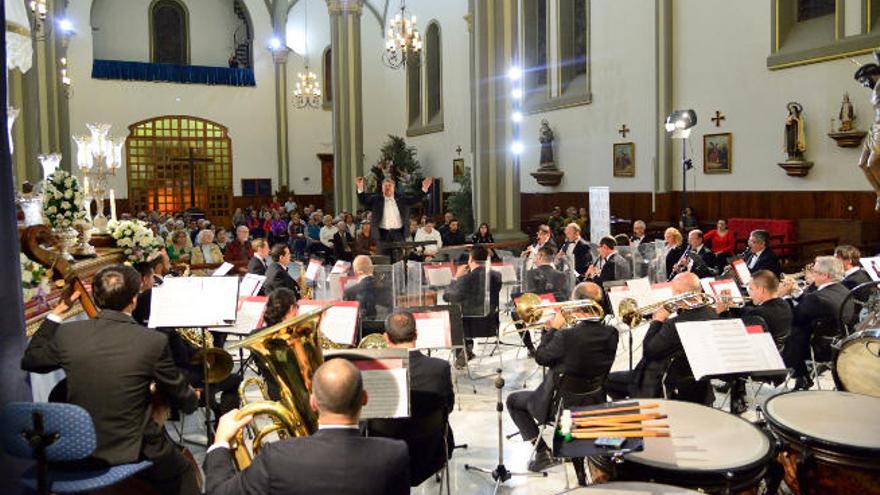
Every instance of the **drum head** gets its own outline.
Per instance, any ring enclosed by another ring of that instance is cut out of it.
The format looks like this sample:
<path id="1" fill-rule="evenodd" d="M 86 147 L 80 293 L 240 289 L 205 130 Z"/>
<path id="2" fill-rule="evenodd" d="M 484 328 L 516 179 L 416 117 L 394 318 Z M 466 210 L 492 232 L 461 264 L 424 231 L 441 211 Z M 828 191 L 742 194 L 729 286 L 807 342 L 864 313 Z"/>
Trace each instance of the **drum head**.
<path id="1" fill-rule="evenodd" d="M 693 403 L 655 399 L 640 400 L 641 404 L 660 403 L 659 412 L 669 416 L 664 422 L 669 424 L 670 438 L 644 438 L 645 450 L 624 456 L 627 461 L 669 471 L 706 472 L 738 472 L 764 465 L 770 456 L 771 445 L 767 435 L 747 421 L 722 411 Z"/>
<path id="2" fill-rule="evenodd" d="M 578 488 L 564 493 L 571 494 L 596 495 L 682 495 L 699 494 L 700 492 L 678 487 L 667 485 L 650 483 L 632 482 L 610 482 L 612 483 L 599 484 L 584 488 Z"/>
<path id="3" fill-rule="evenodd" d="M 880 398 L 846 392 L 824 391 L 801 391 L 774 396 L 767 400 L 764 407 L 765 416 L 772 425 L 793 432 L 799 437 L 806 437 L 811 444 L 817 441 L 851 450 L 858 449 L 875 452 L 880 456 L 880 424 L 877 420 L 877 415 L 880 410 Z"/>
<path id="4" fill-rule="evenodd" d="M 841 342 L 840 349 L 835 361 L 835 372 L 841 388 L 846 391 L 873 396 L 880 397 L 880 330 L 868 330 L 851 335 Z"/>

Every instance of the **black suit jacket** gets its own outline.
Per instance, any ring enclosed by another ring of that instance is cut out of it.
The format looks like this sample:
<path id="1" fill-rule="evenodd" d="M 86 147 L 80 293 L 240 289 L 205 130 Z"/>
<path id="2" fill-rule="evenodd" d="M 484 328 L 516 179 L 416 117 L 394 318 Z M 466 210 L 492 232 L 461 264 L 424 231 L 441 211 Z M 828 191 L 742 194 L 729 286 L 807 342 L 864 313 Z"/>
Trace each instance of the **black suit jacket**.
<path id="1" fill-rule="evenodd" d="M 698 251 L 694 252 L 692 250 L 692 256 L 698 257 L 700 259 L 693 258 L 694 262 L 690 271 L 701 278 L 712 276 L 714 273 L 714 268 L 717 264 L 717 259 L 714 253 L 703 244 Z"/>
<path id="2" fill-rule="evenodd" d="M 31 341 L 21 361 L 23 370 L 41 373 L 64 369 L 68 383 L 68 402 L 81 406 L 88 411 L 94 422 L 97 438 L 97 446 L 93 456 L 112 464 L 132 463 L 143 457 L 152 459 L 167 455 L 171 445 L 166 439 L 164 429 L 152 421 L 149 388 L 151 382 L 155 382 L 160 392 L 187 413 L 193 412 L 197 405 L 196 395 L 172 361 L 166 337 L 159 333 L 150 331 L 139 325 L 128 315 L 120 312 L 106 310 L 99 313 L 95 319 L 60 324 L 45 320 Z"/>
<path id="3" fill-rule="evenodd" d="M 791 330 L 793 315 L 791 306 L 788 302 L 780 298 L 775 298 L 764 302 L 762 305 L 754 306 L 750 305 L 743 308 L 739 311 L 739 316 L 743 317 L 756 316 L 760 316 L 766 323 L 769 331 L 778 347 L 781 347 L 784 343 Z"/>
<path id="4" fill-rule="evenodd" d="M 536 363 L 550 368 L 550 372 L 545 374 L 544 379 L 531 397 L 528 405 L 530 413 L 543 423 L 549 419 L 552 394 L 559 373 L 587 380 L 595 379 L 602 380 L 609 372 L 615 358 L 619 337 L 618 330 L 600 322 L 584 321 L 573 327 L 559 330 L 552 330 L 545 333 L 535 353 Z"/>
<path id="5" fill-rule="evenodd" d="M 782 271 L 779 260 L 775 253 L 767 246 L 760 254 L 753 268 L 750 268 L 750 272 L 754 273 L 760 270 L 768 270 L 774 273 L 778 278 Z M 751 253 L 745 260 L 747 266 L 749 267 L 755 254 Z"/>
<path id="6" fill-rule="evenodd" d="M 266 275 L 267 269 L 266 263 L 256 256 L 253 256 L 248 263 L 247 271 L 252 274 L 259 275 Z"/>
<path id="7" fill-rule="evenodd" d="M 359 305 L 360 318 L 368 320 L 375 320 L 377 315 L 376 309 L 378 293 L 376 281 L 375 277 L 371 275 L 365 277 L 358 283 L 345 289 L 343 296 L 343 301 L 357 301 Z"/>
<path id="8" fill-rule="evenodd" d="M 667 253 L 665 261 L 666 273 L 668 278 L 672 278 L 673 271 L 675 264 L 679 262 L 681 258 L 684 254 L 687 248 L 685 244 L 682 244 L 672 249 Z"/>
<path id="9" fill-rule="evenodd" d="M 834 283 L 820 290 L 806 291 L 799 299 L 793 310 L 793 326 L 803 329 L 820 327 L 831 333 L 836 333 L 840 331 L 840 324 L 838 317 L 840 306 L 850 291 L 841 283 Z M 844 315 L 845 319 L 852 316 L 853 308 L 852 298 Z"/>
<path id="10" fill-rule="evenodd" d="M 344 232 L 338 232 L 334 234 L 332 242 L 333 244 L 334 255 L 337 260 L 353 261 L 353 251 L 355 247 L 354 238 L 347 230 Z M 345 242 L 343 242 L 343 235 L 345 238 Z M 345 248 L 347 245 L 347 251 Z"/>
<path id="11" fill-rule="evenodd" d="M 280 263 L 274 263 L 267 269 L 265 274 L 266 278 L 261 290 L 263 295 L 269 295 L 274 290 L 282 287 L 292 289 L 296 294 L 298 300 L 300 296 L 299 287 L 297 283 Z"/>
<path id="12" fill-rule="evenodd" d="M 434 394 L 442 398 L 448 412 L 452 411 L 455 399 L 451 377 L 451 369 L 448 361 L 426 356 L 419 351 L 415 350 L 409 353 L 410 391 Z M 411 404 L 414 410 L 418 409 L 418 404 Z"/>
<path id="13" fill-rule="evenodd" d="M 848 289 L 851 291 L 858 286 L 864 283 L 873 281 L 864 269 L 860 268 L 860 269 L 846 277 L 844 279 L 841 283 Z M 853 297 L 862 304 L 866 303 L 870 297 L 873 290 L 870 286 L 860 289 Z M 850 323 L 856 323 L 858 314 L 853 314 L 854 321 Z"/>
<path id="14" fill-rule="evenodd" d="M 380 230 L 384 214 L 385 198 L 381 192 L 369 194 L 365 192 L 357 194 L 359 202 L 368 210 L 371 211 L 371 224 L 372 222 L 371 236 L 375 242 L 379 243 L 380 237 Z M 427 196 L 427 194 L 420 189 L 414 193 L 403 194 L 398 191 L 395 192 L 395 199 L 400 214 L 402 227 L 399 232 L 404 233 L 409 226 L 411 208 L 420 204 Z"/>
<path id="15" fill-rule="evenodd" d="M 575 265 L 574 268 L 577 272 L 579 277 L 583 277 L 587 269 L 592 262 L 592 256 L 587 242 L 581 238 L 580 238 L 574 242 L 575 246 L 573 252 L 574 261 Z M 566 253 L 571 242 L 566 240 L 562 245 L 559 252 Z"/>
<path id="16" fill-rule="evenodd" d="M 589 280 L 601 286 L 605 282 L 609 282 L 619 280 L 626 280 L 632 277 L 632 273 L 631 262 L 616 252 L 607 258 L 600 273 Z"/>
<path id="17" fill-rule="evenodd" d="M 662 322 L 652 321 L 643 341 L 643 357 L 634 370 L 634 378 L 630 385 L 630 393 L 632 397 L 652 398 L 662 397 L 662 386 L 661 382 L 663 371 L 668 361 L 683 348 L 675 326 L 677 322 L 703 321 L 712 320 L 718 317 L 714 309 L 708 306 L 692 310 L 679 311 L 678 317 Z"/>
<path id="18" fill-rule="evenodd" d="M 526 281 L 524 289 L 527 292 L 534 292 L 540 294 L 552 293 L 557 301 L 564 301 L 568 300 L 571 291 L 570 280 L 566 273 L 555 269 L 550 265 L 542 265 L 526 272 Z"/>
<path id="19" fill-rule="evenodd" d="M 240 473 L 236 472 L 230 450 L 222 448 L 216 449 L 207 454 L 205 463 L 207 495 L 309 495 L 322 494 L 345 495 L 401 495 L 410 493 L 409 458 L 407 444 L 398 440 L 362 437 L 357 429 L 323 429 L 311 436 L 288 439 L 267 444 L 255 458 L 252 465 Z"/>
<path id="20" fill-rule="evenodd" d="M 466 338 L 495 336 L 499 322 L 498 310 L 499 304 L 499 295 L 502 285 L 502 278 L 500 273 L 494 270 L 489 273 L 489 307 L 485 308 L 486 275 L 485 268 L 481 266 L 452 281 L 443 297 L 447 302 L 461 304 L 463 319 L 463 331 Z"/>

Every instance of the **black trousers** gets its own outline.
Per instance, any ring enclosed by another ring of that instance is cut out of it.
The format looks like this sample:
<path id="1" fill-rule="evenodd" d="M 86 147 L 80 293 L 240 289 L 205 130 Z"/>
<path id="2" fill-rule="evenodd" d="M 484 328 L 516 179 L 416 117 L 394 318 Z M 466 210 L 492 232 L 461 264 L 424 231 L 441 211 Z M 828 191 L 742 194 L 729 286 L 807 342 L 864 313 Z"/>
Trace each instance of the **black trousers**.
<path id="1" fill-rule="evenodd" d="M 630 371 L 620 371 L 611 373 L 608 376 L 605 383 L 605 389 L 606 393 L 611 399 L 616 401 L 625 399 L 630 397 L 629 387 L 634 377 L 634 373 Z"/>
<path id="2" fill-rule="evenodd" d="M 806 360 L 809 356 L 810 341 L 812 336 L 812 329 L 808 327 L 806 328 L 793 326 L 790 333 L 785 342 L 785 346 L 782 357 L 786 366 L 793 369 L 792 376 L 796 378 L 805 376 L 807 375 Z"/>
<path id="3" fill-rule="evenodd" d="M 189 462 L 177 448 L 173 448 L 168 454 L 152 460 L 154 464 L 148 469 L 138 474 L 137 477 L 143 480 L 156 489 L 158 493 L 172 495 L 201 495 L 194 469 L 195 465 Z"/>
<path id="4" fill-rule="evenodd" d="M 519 431 L 522 438 L 529 441 L 535 439 L 539 434 L 539 428 L 537 422 L 528 409 L 528 405 L 532 398 L 535 392 L 531 391 L 519 391 L 509 394 L 506 401 L 508 412 Z"/>

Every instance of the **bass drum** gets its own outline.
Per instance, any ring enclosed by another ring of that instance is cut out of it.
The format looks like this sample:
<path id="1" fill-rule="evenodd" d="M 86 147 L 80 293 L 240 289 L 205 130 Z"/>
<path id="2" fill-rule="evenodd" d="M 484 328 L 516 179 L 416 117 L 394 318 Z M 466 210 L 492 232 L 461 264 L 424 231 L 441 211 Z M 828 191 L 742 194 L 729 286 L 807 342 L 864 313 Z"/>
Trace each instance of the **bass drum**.
<path id="1" fill-rule="evenodd" d="M 650 483 L 634 482 L 612 482 L 605 484 L 578 488 L 564 492 L 567 494 L 577 495 L 581 494 L 584 495 L 696 495 L 700 493 L 696 491 L 674 486 Z"/>
<path id="2" fill-rule="evenodd" d="M 867 395 L 880 398 L 880 329 L 859 331 L 842 340 L 835 348 L 833 372 L 834 379 L 838 389 L 845 391 Z"/>
<path id="3" fill-rule="evenodd" d="M 644 451 L 625 454 L 619 464 L 605 457 L 589 458 L 593 481 L 634 481 L 663 483 L 714 494 L 756 494 L 772 456 L 770 439 L 764 432 L 747 421 L 725 412 L 693 403 L 655 399 L 644 399 L 639 404 L 659 403 L 657 411 L 668 416 L 665 421 L 669 426 L 670 437 L 644 438 Z"/>
<path id="4" fill-rule="evenodd" d="M 764 414 L 769 428 L 782 444 L 777 458 L 784 470 L 784 481 L 795 495 L 821 494 L 826 495 L 880 495 L 880 423 L 876 420 L 880 408 L 880 398 L 844 392 L 828 391 L 804 391 L 778 395 L 766 400 Z"/>

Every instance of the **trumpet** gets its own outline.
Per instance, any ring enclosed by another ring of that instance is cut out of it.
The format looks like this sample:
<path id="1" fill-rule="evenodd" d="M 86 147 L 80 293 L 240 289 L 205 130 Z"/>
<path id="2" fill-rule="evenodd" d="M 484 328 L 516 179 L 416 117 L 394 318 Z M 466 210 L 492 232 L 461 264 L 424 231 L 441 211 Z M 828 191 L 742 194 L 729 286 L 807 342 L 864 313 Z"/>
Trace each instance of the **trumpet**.
<path id="1" fill-rule="evenodd" d="M 558 310 L 566 320 L 566 326 L 571 327 L 584 320 L 601 320 L 604 316 L 604 311 L 599 303 L 591 299 L 574 300 L 562 302 L 546 303 L 535 293 L 526 293 L 521 296 L 515 306 L 516 315 L 520 318 L 510 324 L 515 325 L 519 324 L 525 327 L 503 333 L 501 336 L 514 333 L 519 333 L 543 327 L 544 323 L 540 322 L 545 310 Z M 590 315 L 586 318 L 581 318 L 574 315 L 579 312 Z"/>
<path id="2" fill-rule="evenodd" d="M 700 292 L 686 292 L 650 305 L 639 307 L 636 300 L 632 298 L 626 298 L 620 301 L 618 308 L 618 315 L 620 319 L 631 328 L 639 325 L 646 317 L 661 309 L 665 309 L 669 312 L 673 312 L 677 310 L 689 310 L 714 305 L 716 300 L 713 296 Z"/>
<path id="3" fill-rule="evenodd" d="M 742 308 L 748 303 L 754 301 L 750 296 L 744 296 L 736 297 L 732 295 L 726 294 L 722 294 L 717 298 L 717 302 L 723 303 L 729 308 L 735 308 L 737 309 Z"/>

